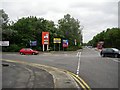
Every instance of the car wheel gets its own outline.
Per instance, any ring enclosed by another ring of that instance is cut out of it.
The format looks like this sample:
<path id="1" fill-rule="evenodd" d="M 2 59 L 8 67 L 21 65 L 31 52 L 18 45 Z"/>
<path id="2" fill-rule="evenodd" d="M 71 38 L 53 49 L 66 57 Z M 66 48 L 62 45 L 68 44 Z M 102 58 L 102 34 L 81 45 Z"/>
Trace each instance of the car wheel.
<path id="1" fill-rule="evenodd" d="M 33 55 L 35 55 L 34 51 L 32 54 Z"/>
<path id="2" fill-rule="evenodd" d="M 24 53 L 20 52 L 21 55 L 24 55 Z"/>
<path id="3" fill-rule="evenodd" d="M 101 56 L 104 57 L 105 57 L 105 54 L 102 53 Z"/>
<path id="4" fill-rule="evenodd" d="M 118 58 L 118 55 L 116 54 L 113 56 L 116 58 Z"/>

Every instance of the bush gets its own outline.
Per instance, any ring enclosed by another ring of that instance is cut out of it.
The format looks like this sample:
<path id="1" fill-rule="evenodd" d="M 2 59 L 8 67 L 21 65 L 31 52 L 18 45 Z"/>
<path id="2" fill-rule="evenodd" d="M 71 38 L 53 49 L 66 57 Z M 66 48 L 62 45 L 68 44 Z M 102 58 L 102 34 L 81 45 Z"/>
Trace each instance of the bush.
<path id="1" fill-rule="evenodd" d="M 78 49 L 82 49 L 82 46 L 80 45 L 79 44 Z"/>
<path id="2" fill-rule="evenodd" d="M 17 52 L 22 48 L 20 47 L 19 46 L 15 44 L 12 44 L 8 47 L 4 47 L 3 46 L 2 51 L 9 52 Z"/>
<path id="3" fill-rule="evenodd" d="M 79 49 L 82 49 L 82 46 L 69 46 L 67 49 L 67 51 L 75 51 Z"/>

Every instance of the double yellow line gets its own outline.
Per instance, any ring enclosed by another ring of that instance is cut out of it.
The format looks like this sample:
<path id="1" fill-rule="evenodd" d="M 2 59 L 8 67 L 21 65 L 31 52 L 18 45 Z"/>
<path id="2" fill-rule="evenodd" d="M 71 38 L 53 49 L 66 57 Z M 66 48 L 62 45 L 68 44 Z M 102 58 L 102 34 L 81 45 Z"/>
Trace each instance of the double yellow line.
<path id="1" fill-rule="evenodd" d="M 74 78 L 74 79 L 81 87 L 82 88 L 85 90 L 91 90 L 91 89 L 87 83 L 81 78 L 77 75 L 69 71 L 61 69 L 63 71 L 67 73 L 73 78 Z M 1 60 L 9 62 L 18 63 L 29 65 L 35 66 L 36 64 L 32 63 L 30 64 L 26 62 L 21 61 L 17 61 L 5 59 L 0 59 Z M 39 64 L 37 64 L 37 65 L 38 65 Z"/>
<path id="2" fill-rule="evenodd" d="M 80 86 L 85 90 L 91 90 L 91 89 L 87 83 L 81 78 L 77 75 L 71 72 L 67 71 L 65 72 L 67 72 L 71 75 Z"/>

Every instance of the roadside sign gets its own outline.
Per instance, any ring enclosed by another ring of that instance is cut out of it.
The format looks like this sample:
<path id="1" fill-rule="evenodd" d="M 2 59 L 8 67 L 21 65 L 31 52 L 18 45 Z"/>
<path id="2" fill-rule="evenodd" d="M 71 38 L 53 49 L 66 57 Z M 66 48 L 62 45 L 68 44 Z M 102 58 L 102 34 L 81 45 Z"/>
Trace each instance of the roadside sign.
<path id="1" fill-rule="evenodd" d="M 42 43 L 43 45 L 46 44 L 48 45 L 49 43 L 49 32 L 42 32 Z"/>
<path id="2" fill-rule="evenodd" d="M 0 46 L 9 46 L 9 41 L 0 41 Z"/>
<path id="3" fill-rule="evenodd" d="M 60 52 L 60 48 L 61 38 L 55 38 L 53 39 L 54 47 L 54 52 L 55 50 L 55 44 L 58 43 L 59 45 L 59 50 Z"/>
<path id="4" fill-rule="evenodd" d="M 37 46 L 37 41 L 30 41 L 30 46 Z"/>
<path id="5" fill-rule="evenodd" d="M 53 43 L 61 43 L 61 38 L 54 38 L 53 41 Z"/>
<path id="6" fill-rule="evenodd" d="M 68 40 L 63 40 L 63 47 L 68 47 Z"/>
<path id="7" fill-rule="evenodd" d="M 97 43 L 97 49 L 102 49 L 104 44 L 104 43 L 105 42 L 101 41 Z"/>

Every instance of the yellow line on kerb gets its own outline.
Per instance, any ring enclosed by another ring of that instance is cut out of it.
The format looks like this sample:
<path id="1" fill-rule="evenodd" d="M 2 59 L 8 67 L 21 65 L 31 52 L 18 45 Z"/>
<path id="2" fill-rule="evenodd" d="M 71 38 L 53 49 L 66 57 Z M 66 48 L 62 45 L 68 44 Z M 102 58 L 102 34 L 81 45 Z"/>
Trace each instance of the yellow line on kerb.
<path id="1" fill-rule="evenodd" d="M 83 83 L 83 84 L 86 88 L 87 89 L 82 88 L 85 90 L 88 89 L 88 90 L 92 90 L 91 89 L 85 81 L 77 75 L 73 73 L 68 71 L 68 73 L 69 73 L 78 79 L 79 81 Z"/>
<path id="2" fill-rule="evenodd" d="M 71 73 L 72 76 L 79 85 L 85 90 L 86 90 L 85 86 L 73 75 Z"/>
<path id="3" fill-rule="evenodd" d="M 77 75 L 69 71 L 62 69 L 60 69 L 70 74 L 81 87 L 85 90 L 88 90 L 86 89 L 91 90 L 91 88 L 87 85 L 89 84 L 85 83 L 85 81 Z M 17 61 L 6 59 L 0 59 L 1 60 L 11 62 L 24 64 L 29 65 L 33 64 L 31 65 L 33 66 L 34 65 L 38 65 L 39 67 L 39 64 L 34 63 L 30 63 L 22 61 Z M 45 64 L 44 66 L 46 66 Z"/>
<path id="4" fill-rule="evenodd" d="M 17 61 L 6 59 L 0 59 L 1 60 L 11 62 L 16 63 L 27 64 L 29 63 L 21 61 Z"/>

